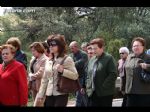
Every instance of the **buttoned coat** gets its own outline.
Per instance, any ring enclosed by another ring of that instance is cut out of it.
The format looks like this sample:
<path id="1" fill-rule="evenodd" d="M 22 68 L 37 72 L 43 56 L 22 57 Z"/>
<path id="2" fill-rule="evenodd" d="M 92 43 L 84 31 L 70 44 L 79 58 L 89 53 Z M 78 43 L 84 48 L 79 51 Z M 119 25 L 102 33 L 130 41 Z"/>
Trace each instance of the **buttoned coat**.
<path id="1" fill-rule="evenodd" d="M 31 73 L 31 65 L 35 59 L 35 57 L 31 59 L 29 68 L 30 72 L 28 73 L 32 74 L 32 75 L 35 79 L 35 80 L 32 84 L 32 89 L 38 92 L 40 87 L 42 77 L 44 72 L 45 64 L 46 60 L 48 60 L 48 57 L 44 54 L 38 59 L 37 60 L 34 65 L 33 67 L 34 73 Z"/>
<path id="2" fill-rule="evenodd" d="M 55 95 L 54 96 L 66 94 L 67 93 L 62 93 L 58 91 L 57 90 L 58 75 L 58 71 L 56 69 L 56 65 L 59 64 L 60 64 L 64 57 L 60 57 L 55 60 L 56 61 L 48 60 L 46 61 L 44 73 L 41 83 L 40 89 L 39 90 L 38 97 L 42 98 L 46 95 L 47 96 Z M 75 67 L 75 65 L 72 58 L 69 55 L 65 60 L 63 64 L 64 70 L 62 76 L 69 78 L 73 80 L 74 80 L 78 79 L 78 75 L 79 76 Z"/>

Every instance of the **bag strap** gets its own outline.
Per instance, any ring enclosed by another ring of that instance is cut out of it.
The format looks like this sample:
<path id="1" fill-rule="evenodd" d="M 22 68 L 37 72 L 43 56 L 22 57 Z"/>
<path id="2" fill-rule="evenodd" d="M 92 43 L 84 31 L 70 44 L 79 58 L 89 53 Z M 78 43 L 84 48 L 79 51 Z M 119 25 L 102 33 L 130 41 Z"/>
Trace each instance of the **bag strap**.
<path id="1" fill-rule="evenodd" d="M 68 57 L 66 54 L 60 63 L 60 65 L 62 65 L 67 57 Z"/>
<path id="2" fill-rule="evenodd" d="M 60 65 L 64 65 L 63 64 L 65 60 L 68 56 L 66 54 L 60 63 Z M 58 71 L 58 76 L 62 76 L 59 74 L 63 74 L 59 72 Z"/>

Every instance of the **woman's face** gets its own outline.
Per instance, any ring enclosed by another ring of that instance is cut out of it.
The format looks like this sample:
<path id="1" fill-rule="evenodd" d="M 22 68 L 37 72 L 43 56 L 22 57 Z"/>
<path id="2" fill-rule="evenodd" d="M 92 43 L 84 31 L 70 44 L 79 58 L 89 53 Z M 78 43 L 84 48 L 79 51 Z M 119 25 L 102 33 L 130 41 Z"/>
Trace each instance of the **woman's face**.
<path id="1" fill-rule="evenodd" d="M 3 49 L 2 52 L 2 58 L 4 62 L 8 62 L 12 60 L 14 58 L 14 54 L 12 53 L 10 48 L 5 48 L 7 49 Z"/>
<path id="2" fill-rule="evenodd" d="M 58 52 L 58 46 L 56 42 L 54 41 L 53 40 L 50 44 L 50 47 L 49 45 L 51 53 L 57 54 Z"/>
<path id="3" fill-rule="evenodd" d="M 120 55 L 121 60 L 122 59 L 126 59 L 128 55 L 129 54 L 125 52 L 121 52 Z"/>
<path id="4" fill-rule="evenodd" d="M 31 48 L 32 55 L 37 58 L 41 55 L 40 54 L 39 52 L 36 52 L 38 51 L 33 48 Z"/>
<path id="5" fill-rule="evenodd" d="M 132 50 L 135 55 L 139 55 L 144 52 L 144 47 L 141 42 L 137 41 L 135 41 L 132 46 Z"/>

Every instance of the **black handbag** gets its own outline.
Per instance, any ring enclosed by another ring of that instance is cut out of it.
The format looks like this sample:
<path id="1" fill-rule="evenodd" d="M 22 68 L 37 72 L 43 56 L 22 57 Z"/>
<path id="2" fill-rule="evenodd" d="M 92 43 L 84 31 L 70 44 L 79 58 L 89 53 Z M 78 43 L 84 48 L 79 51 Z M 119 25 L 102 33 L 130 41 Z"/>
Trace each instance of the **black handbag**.
<path id="1" fill-rule="evenodd" d="M 141 68 L 139 73 L 140 77 L 141 80 L 146 83 L 150 83 L 150 72 L 145 70 Z M 150 64 L 146 61 L 142 61 L 145 63 Z"/>
<path id="2" fill-rule="evenodd" d="M 148 83 L 150 82 L 150 72 L 146 71 L 147 70 L 142 69 L 140 73 L 140 77 L 143 82 Z"/>

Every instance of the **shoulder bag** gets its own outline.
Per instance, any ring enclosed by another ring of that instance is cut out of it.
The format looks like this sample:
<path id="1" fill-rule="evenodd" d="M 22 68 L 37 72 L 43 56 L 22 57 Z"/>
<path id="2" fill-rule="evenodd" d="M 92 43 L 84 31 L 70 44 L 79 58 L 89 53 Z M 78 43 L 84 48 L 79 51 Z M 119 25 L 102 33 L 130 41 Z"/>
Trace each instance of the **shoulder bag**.
<path id="1" fill-rule="evenodd" d="M 73 93 L 79 90 L 80 90 L 81 87 L 78 78 L 77 80 L 73 80 L 66 77 L 62 76 L 62 73 L 58 73 L 58 78 L 57 87 L 57 91 L 64 93 L 69 93 L 67 94 L 72 93 Z M 63 64 L 65 60 L 68 56 L 65 56 L 63 60 L 62 60 L 60 64 L 62 65 Z"/>
<path id="2" fill-rule="evenodd" d="M 147 71 L 142 68 L 141 67 L 140 78 L 141 80 L 146 83 L 150 83 L 150 72 Z M 148 63 L 146 61 L 143 62 Z"/>

